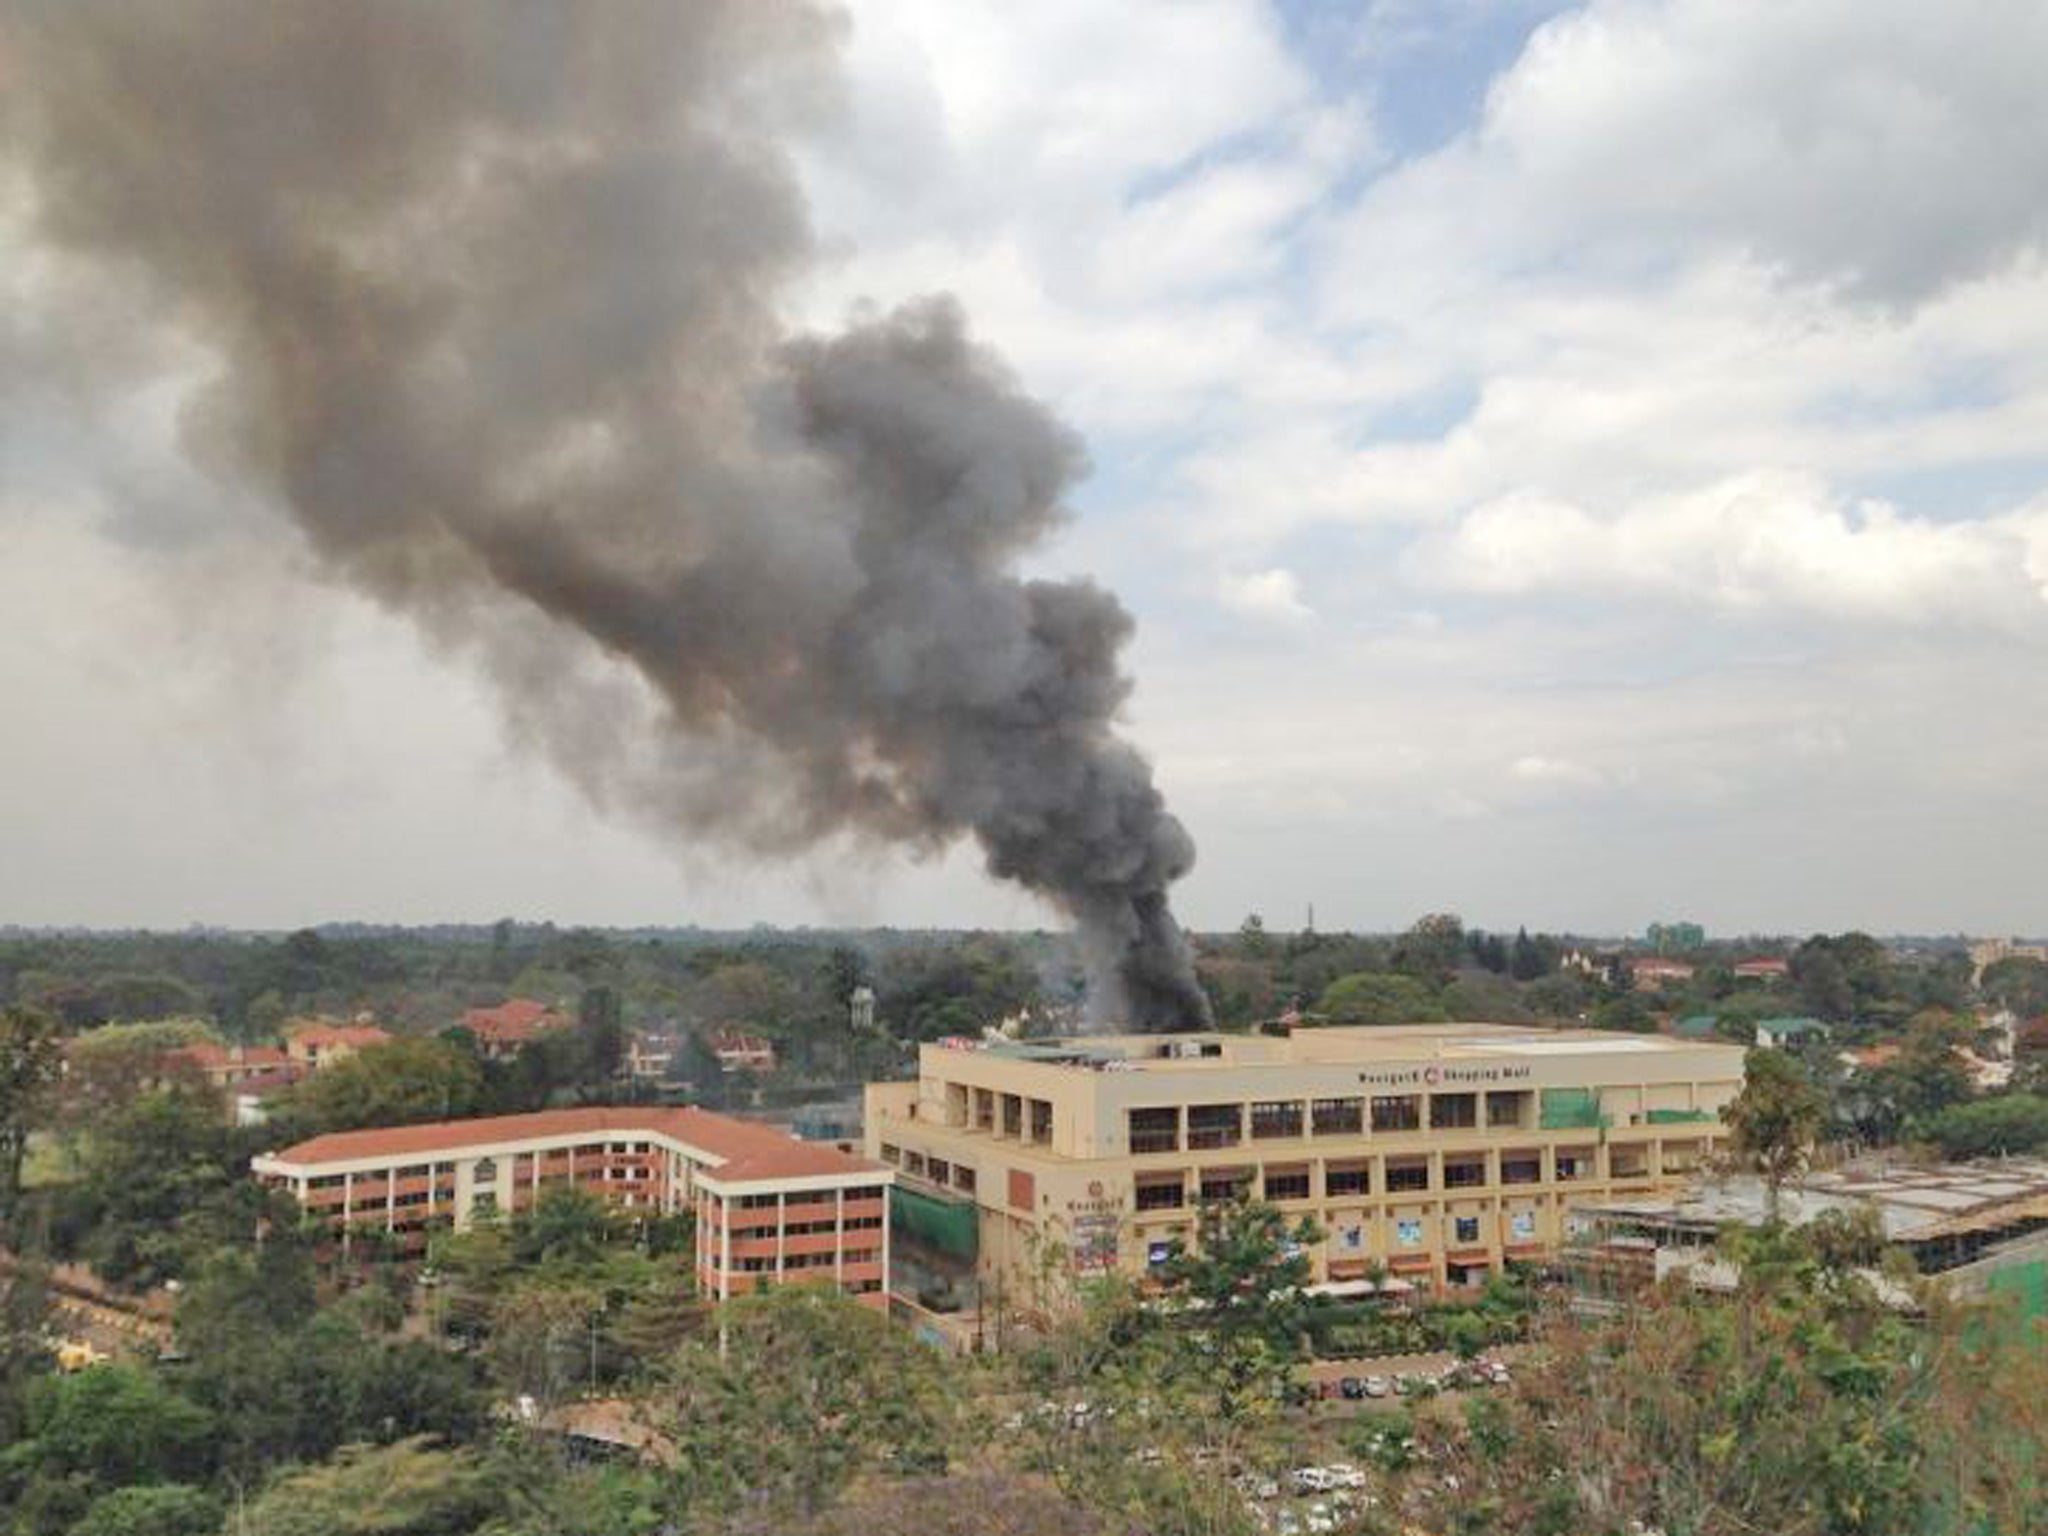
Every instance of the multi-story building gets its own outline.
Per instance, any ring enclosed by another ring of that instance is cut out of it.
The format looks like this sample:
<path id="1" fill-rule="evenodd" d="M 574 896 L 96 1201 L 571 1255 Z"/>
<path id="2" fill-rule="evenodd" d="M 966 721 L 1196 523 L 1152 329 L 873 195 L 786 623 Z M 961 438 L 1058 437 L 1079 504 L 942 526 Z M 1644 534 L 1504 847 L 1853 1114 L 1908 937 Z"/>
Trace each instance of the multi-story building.
<path id="1" fill-rule="evenodd" d="M 287 1025 L 284 1031 L 286 1053 L 293 1062 L 312 1070 L 337 1064 L 366 1050 L 389 1042 L 393 1037 L 365 1015 L 350 1023 L 336 1023 L 325 1020 L 307 1020 Z"/>
<path id="2" fill-rule="evenodd" d="M 1679 1186 L 1725 1136 L 1721 1116 L 1743 1079 L 1742 1048 L 1651 1036 L 1457 1024 L 1296 1030 L 1284 1037 L 1192 1034 L 923 1047 L 916 1081 L 869 1086 L 864 1136 L 867 1153 L 898 1172 L 894 1288 L 903 1300 L 948 1313 L 1032 1305 L 1048 1273 L 1145 1272 L 1179 1239 L 1193 1241 L 1200 1206 L 1245 1192 L 1315 1221 L 1323 1235 L 1311 1256 L 1316 1283 L 1342 1286 L 1386 1274 L 1422 1288 L 1476 1283 L 1511 1260 L 1544 1258 L 1564 1239 L 1573 1203 Z"/>
<path id="3" fill-rule="evenodd" d="M 695 1213 L 696 1276 L 702 1295 L 721 1299 L 784 1281 L 830 1281 L 874 1306 L 882 1306 L 890 1237 L 886 1192 L 894 1173 L 831 1147 L 796 1140 L 773 1129 L 694 1108 L 618 1107 L 584 1108 L 323 1135 L 251 1161 L 262 1182 L 292 1194 L 307 1214 L 330 1225 L 343 1241 L 366 1230 L 391 1234 L 406 1253 L 423 1251 L 430 1231 L 531 1208 L 551 1188 L 585 1189 L 623 1211 L 657 1214 Z"/>

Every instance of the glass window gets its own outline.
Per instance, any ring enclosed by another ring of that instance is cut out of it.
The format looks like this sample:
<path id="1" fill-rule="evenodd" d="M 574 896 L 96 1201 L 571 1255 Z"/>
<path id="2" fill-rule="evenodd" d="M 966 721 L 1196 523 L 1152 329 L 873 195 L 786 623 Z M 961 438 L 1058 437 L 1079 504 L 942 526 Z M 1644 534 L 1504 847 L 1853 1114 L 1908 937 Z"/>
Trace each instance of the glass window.
<path id="1" fill-rule="evenodd" d="M 1473 1128 L 1477 1123 L 1477 1096 L 1472 1093 L 1441 1093 L 1430 1096 L 1430 1124 L 1433 1129 Z"/>
<path id="2" fill-rule="evenodd" d="M 1264 1178 L 1264 1197 L 1270 1201 L 1307 1200 L 1311 1195 L 1309 1170 L 1305 1167 L 1267 1168 Z"/>
<path id="3" fill-rule="evenodd" d="M 1421 1102 L 1419 1096 L 1411 1095 L 1391 1096 L 1376 1096 L 1371 1101 L 1371 1126 L 1374 1132 L 1414 1131 L 1421 1127 Z"/>
<path id="4" fill-rule="evenodd" d="M 1187 1145 L 1192 1151 L 1238 1145 L 1242 1137 L 1241 1106 L 1234 1104 L 1189 1106 L 1187 1113 Z"/>
<path id="5" fill-rule="evenodd" d="M 1298 1139 L 1303 1133 L 1303 1106 L 1299 1100 L 1254 1102 L 1251 1106 L 1251 1133 L 1254 1139 Z"/>
<path id="6" fill-rule="evenodd" d="M 1319 1099 L 1312 1102 L 1310 1119 L 1314 1135 L 1353 1135 L 1363 1133 L 1363 1100 L 1356 1098 L 1337 1099 Z"/>
<path id="7" fill-rule="evenodd" d="M 1363 1163 L 1349 1164 L 1332 1164 L 1326 1169 L 1325 1180 L 1326 1193 L 1332 1197 L 1360 1196 L 1370 1193 L 1369 1167 Z"/>

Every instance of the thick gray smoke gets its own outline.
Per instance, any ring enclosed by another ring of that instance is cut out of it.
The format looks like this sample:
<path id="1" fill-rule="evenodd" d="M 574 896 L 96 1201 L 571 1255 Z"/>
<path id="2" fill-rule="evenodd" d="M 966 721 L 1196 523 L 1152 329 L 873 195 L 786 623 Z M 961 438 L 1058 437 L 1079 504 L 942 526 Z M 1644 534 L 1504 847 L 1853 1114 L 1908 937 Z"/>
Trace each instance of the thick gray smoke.
<path id="1" fill-rule="evenodd" d="M 1017 559 L 1055 526 L 1082 446 L 975 344 L 951 301 L 931 299 L 828 338 L 788 336 L 775 304 L 811 257 L 804 207 L 779 144 L 834 93 L 835 18 L 779 0 L 614 0 L 586 6 L 359 0 L 330 4 L 17 0 L 2 31 L 8 138 L 43 238 L 117 281 L 140 280 L 221 365 L 184 417 L 186 445 L 211 471 L 288 509 L 326 569 L 475 657 L 505 689 L 511 720 L 596 797 L 685 833 L 785 853 L 846 833 L 935 849 L 971 832 L 995 874 L 1045 894 L 1074 917 L 1096 972 L 1096 1011 L 1150 1028 L 1198 1024 L 1208 1013 L 1165 896 L 1194 850 L 1114 720 L 1130 688 L 1116 661 L 1132 622 L 1113 596 L 1087 581 L 1022 581 Z M 591 644 L 644 680 L 631 697 L 658 701 L 659 772 L 617 690 L 579 686 Z"/>

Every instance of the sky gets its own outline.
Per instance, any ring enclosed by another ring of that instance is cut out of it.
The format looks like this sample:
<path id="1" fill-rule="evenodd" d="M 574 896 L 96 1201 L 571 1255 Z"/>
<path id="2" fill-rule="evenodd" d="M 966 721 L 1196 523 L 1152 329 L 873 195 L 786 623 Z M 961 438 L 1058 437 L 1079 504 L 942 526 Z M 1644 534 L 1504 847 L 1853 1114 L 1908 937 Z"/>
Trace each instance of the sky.
<path id="1" fill-rule="evenodd" d="M 1034 569 L 1102 579 L 1137 616 L 1128 725 L 1201 852 L 1175 901 L 1188 924 L 1391 928 L 1444 909 L 1477 924 L 1616 934 L 1683 917 L 1720 932 L 2048 932 L 2048 116 L 2037 104 L 2048 11 L 2020 0 L 1698 0 L 1067 3 L 881 0 L 850 7 L 843 99 L 793 146 L 825 259 L 788 301 L 793 321 L 829 330 L 859 308 L 949 290 L 1026 384 L 1086 437 L 1093 469 Z M 928 862 L 847 845 L 772 865 L 608 820 L 508 735 L 487 685 L 392 616 L 323 581 L 266 508 L 239 505 L 175 447 L 191 371 L 105 401 L 51 367 L 0 380 L 0 923 L 283 927 L 332 919 L 1039 927 L 1049 915 L 961 850 Z M 0 186 L 0 326 L 14 358 L 56 273 L 22 235 L 20 188 Z"/>

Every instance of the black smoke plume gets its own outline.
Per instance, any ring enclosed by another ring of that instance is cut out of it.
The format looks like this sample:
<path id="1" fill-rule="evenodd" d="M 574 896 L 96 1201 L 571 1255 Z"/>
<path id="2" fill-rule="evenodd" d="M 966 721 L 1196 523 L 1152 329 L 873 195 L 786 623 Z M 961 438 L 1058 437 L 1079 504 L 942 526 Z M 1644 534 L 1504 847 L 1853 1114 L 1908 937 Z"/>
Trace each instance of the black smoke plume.
<path id="1" fill-rule="evenodd" d="M 1192 865 L 1193 845 L 1114 722 L 1130 688 L 1117 663 L 1131 618 L 1096 584 L 1020 579 L 1017 561 L 1056 524 L 1082 445 L 976 344 L 951 301 L 931 298 L 829 337 L 791 337 L 775 307 L 812 258 L 804 206 L 782 145 L 833 103 L 838 19 L 794 0 L 607 0 L 603 5 L 402 0 L 249 4 L 241 0 L 17 0 L 0 26 L 8 147 L 41 239 L 119 282 L 137 281 L 220 365 L 182 419 L 187 450 L 225 482 L 288 508 L 323 568 L 476 659 L 503 689 L 510 720 L 602 804 L 762 852 L 790 853 L 842 833 L 936 850 L 971 832 L 995 874 L 1047 896 L 1074 918 L 1094 970 L 1096 1013 L 1152 1028 L 1202 1024 L 1209 1013 L 1165 893 Z M 642 682 L 587 686 L 592 645 Z"/>

